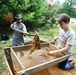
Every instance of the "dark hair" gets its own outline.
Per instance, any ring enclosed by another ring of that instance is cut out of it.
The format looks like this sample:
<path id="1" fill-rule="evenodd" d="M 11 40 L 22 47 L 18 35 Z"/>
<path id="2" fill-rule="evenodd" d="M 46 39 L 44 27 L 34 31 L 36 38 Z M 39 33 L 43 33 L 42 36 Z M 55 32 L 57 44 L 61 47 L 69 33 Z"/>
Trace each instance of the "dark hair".
<path id="1" fill-rule="evenodd" d="M 66 23 L 69 22 L 70 22 L 70 16 L 69 15 L 64 13 L 63 15 L 62 13 L 58 20 L 58 24 L 59 22 L 61 25 L 62 21 Z"/>

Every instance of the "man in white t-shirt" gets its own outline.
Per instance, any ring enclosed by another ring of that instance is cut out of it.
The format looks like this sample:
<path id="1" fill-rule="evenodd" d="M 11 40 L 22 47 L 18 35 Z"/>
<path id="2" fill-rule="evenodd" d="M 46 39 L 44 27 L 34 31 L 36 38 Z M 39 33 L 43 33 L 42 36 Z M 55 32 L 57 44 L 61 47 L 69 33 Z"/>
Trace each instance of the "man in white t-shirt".
<path id="1" fill-rule="evenodd" d="M 14 32 L 12 40 L 12 46 L 23 46 L 25 42 L 24 41 L 24 35 L 26 35 L 27 31 L 26 27 L 22 22 L 22 18 L 20 14 L 18 14 L 15 16 L 16 22 L 12 23 L 10 27 L 14 29 L 17 29 L 15 30 L 14 31 Z M 20 54 L 22 56 L 25 54 L 21 51 Z M 18 30 L 19 30 L 23 32 L 24 32 L 24 34 L 17 31 Z"/>
<path id="2" fill-rule="evenodd" d="M 48 52 L 48 54 L 52 54 L 63 53 L 68 54 L 72 53 L 72 48 L 74 44 L 75 37 L 75 33 L 72 28 L 69 27 L 70 18 L 69 15 L 65 14 L 61 14 L 60 19 L 59 17 L 58 21 L 60 28 L 59 32 L 59 36 L 54 39 L 57 40 L 58 38 L 58 48 L 60 49 Z M 71 61 L 70 63 L 68 59 L 60 63 L 59 64 L 59 68 L 66 70 L 72 69 L 73 68 L 73 64 L 72 66 Z"/>
<path id="3" fill-rule="evenodd" d="M 12 28 L 25 32 L 23 33 L 27 33 L 27 31 L 26 27 L 22 22 L 22 18 L 20 14 L 17 14 L 15 17 L 16 21 L 16 23 L 15 21 L 12 25 L 11 23 L 11 28 Z M 12 42 L 12 46 L 19 46 L 24 45 L 24 34 L 21 33 L 15 30 L 14 31 Z"/>

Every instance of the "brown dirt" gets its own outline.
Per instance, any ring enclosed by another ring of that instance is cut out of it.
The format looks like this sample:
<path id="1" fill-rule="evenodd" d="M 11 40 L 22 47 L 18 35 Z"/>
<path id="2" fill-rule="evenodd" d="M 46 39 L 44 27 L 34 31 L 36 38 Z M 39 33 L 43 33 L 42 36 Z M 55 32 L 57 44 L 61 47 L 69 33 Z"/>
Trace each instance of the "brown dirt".
<path id="1" fill-rule="evenodd" d="M 20 61 L 22 61 L 23 65 L 27 68 L 29 68 L 40 64 L 48 61 L 54 59 L 53 57 L 47 54 L 47 50 L 46 50 L 43 48 L 39 49 L 41 50 L 36 50 L 31 54 L 29 54 L 29 51 L 26 53 L 25 54 L 23 57 L 20 57 Z M 32 63 L 31 64 L 31 62 L 32 62 Z M 27 63 L 28 63 L 28 64 L 27 65 Z"/>
<path id="2" fill-rule="evenodd" d="M 10 75 L 9 71 L 8 70 L 7 68 L 1 75 Z M 15 75 L 16 75 L 19 70 L 16 65 L 14 65 L 14 69 Z"/>
<path id="3" fill-rule="evenodd" d="M 36 50 L 39 49 L 41 49 L 40 43 L 40 39 L 38 34 L 37 33 L 34 37 L 32 42 L 33 44 L 32 48 L 30 50 L 30 54 Z"/>

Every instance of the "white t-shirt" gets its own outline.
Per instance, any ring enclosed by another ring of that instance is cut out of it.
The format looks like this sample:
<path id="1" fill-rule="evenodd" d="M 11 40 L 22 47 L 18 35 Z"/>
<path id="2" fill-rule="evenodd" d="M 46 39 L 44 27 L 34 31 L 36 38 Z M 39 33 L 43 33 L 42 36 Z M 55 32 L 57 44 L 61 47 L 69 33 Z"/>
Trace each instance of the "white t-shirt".
<path id="1" fill-rule="evenodd" d="M 72 47 L 74 44 L 75 36 L 75 32 L 70 28 L 67 30 L 66 31 L 60 28 L 59 34 L 58 45 L 59 48 L 64 48 L 67 43 L 68 45 L 69 43 L 70 47 L 67 52 L 64 53 L 68 54 L 72 52 Z"/>
<path id="2" fill-rule="evenodd" d="M 21 33 L 15 30 L 14 29 L 13 39 L 12 40 L 12 44 L 13 46 L 17 46 L 24 45 L 24 35 Z M 22 31 L 26 33 L 27 33 L 27 31 L 26 27 L 22 22 L 19 26 L 15 21 L 12 25 L 11 23 L 11 28 L 14 28 Z"/>

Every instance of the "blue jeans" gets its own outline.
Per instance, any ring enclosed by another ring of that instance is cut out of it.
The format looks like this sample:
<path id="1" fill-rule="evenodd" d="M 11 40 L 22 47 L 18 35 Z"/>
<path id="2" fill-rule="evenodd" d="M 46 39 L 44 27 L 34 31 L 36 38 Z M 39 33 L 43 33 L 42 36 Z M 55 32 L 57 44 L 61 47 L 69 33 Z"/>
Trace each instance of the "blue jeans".
<path id="1" fill-rule="evenodd" d="M 58 64 L 60 65 L 58 67 L 61 69 L 65 70 L 69 70 L 73 68 L 73 66 L 71 62 L 69 61 L 68 60 L 67 58 L 66 60 Z"/>

